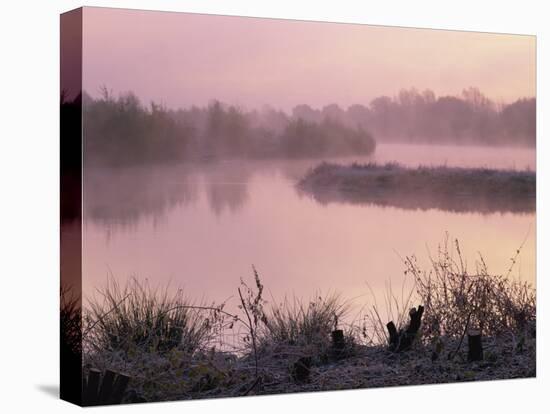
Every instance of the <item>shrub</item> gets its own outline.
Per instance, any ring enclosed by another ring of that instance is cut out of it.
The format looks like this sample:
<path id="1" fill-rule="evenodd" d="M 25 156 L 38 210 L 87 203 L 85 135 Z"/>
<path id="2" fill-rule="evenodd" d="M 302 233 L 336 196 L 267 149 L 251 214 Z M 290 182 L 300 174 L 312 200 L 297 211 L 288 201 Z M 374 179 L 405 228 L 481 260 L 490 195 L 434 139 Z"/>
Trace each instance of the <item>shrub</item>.
<path id="1" fill-rule="evenodd" d="M 479 329 L 486 335 L 496 335 L 511 331 L 519 331 L 535 321 L 536 309 L 536 292 L 529 284 L 510 277 L 511 269 L 504 275 L 490 274 L 481 255 L 475 273 L 469 271 L 463 258 L 458 240 L 454 241 L 452 250 L 448 245 L 448 240 L 439 248 L 437 258 L 431 258 L 431 268 L 428 272 L 419 269 L 415 256 L 405 258 L 406 272 L 414 277 L 418 296 L 426 308 L 423 321 L 423 332 L 428 339 L 442 335 L 451 336 L 460 336 L 468 327 Z M 515 262 L 520 252 L 520 247 L 511 261 Z"/>

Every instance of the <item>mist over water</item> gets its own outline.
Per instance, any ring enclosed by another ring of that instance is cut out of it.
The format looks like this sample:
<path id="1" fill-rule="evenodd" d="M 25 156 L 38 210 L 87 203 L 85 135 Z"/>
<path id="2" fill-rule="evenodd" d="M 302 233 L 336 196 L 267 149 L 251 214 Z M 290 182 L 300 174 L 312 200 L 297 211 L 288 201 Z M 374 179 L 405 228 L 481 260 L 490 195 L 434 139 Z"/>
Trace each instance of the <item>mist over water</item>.
<path id="1" fill-rule="evenodd" d="M 83 288 L 85 296 L 90 297 L 98 286 L 103 286 L 110 275 L 123 283 L 130 275 L 148 279 L 153 285 L 183 287 L 190 297 L 220 302 L 233 295 L 241 278 L 251 280 L 251 265 L 256 266 L 268 291 L 279 301 L 287 294 L 309 299 L 317 292 L 340 292 L 345 298 L 355 298 L 358 307 L 367 302 L 372 290 L 380 299 L 390 279 L 395 286 L 402 286 L 404 269 L 399 256 L 417 254 L 421 265 L 428 265 L 428 250 L 434 254 L 447 233 L 459 239 L 470 265 L 474 267 L 479 251 L 493 273 L 505 273 L 517 248 L 526 240 L 514 275 L 535 283 L 535 212 L 521 214 L 481 212 L 458 213 L 437 209 L 407 209 L 366 204 L 332 203 L 325 205 L 297 191 L 296 184 L 308 170 L 320 163 L 319 159 L 295 160 L 230 160 L 207 164 L 188 164 L 118 168 L 96 167 L 86 170 L 84 201 L 84 226 Z M 380 144 L 373 155 L 360 157 L 322 158 L 336 163 L 396 161 L 406 166 L 439 165 L 525 170 L 535 168 L 535 149 L 393 144 Z"/>
<path id="2" fill-rule="evenodd" d="M 311 169 L 324 162 L 348 165 L 352 163 L 399 163 L 402 167 L 436 166 L 535 171 L 535 98 L 520 98 L 508 104 L 496 103 L 472 86 L 457 96 L 436 96 L 432 90 L 402 89 L 395 97 L 379 96 L 367 104 L 354 104 L 346 108 L 333 103 L 317 108 L 301 103 L 288 112 L 267 106 L 249 109 L 213 100 L 208 105 L 171 109 L 152 101 L 148 107 L 132 92 L 116 95 L 105 87 L 99 98 L 83 93 L 84 172 L 83 291 L 88 297 L 111 276 L 122 283 L 134 276 L 160 286 L 184 287 L 187 296 L 221 302 L 232 296 L 241 279 L 251 277 L 253 264 L 276 301 L 289 294 L 302 298 L 335 291 L 365 304 L 364 295 L 381 298 L 390 281 L 403 284 L 403 256 L 416 254 L 422 267 L 429 268 L 429 255 L 435 253 L 447 234 L 460 240 L 473 267 L 481 252 L 491 271 L 504 274 L 513 255 L 525 240 L 517 271 L 524 279 L 535 282 L 535 210 L 533 197 L 516 200 L 516 194 L 497 199 L 475 196 L 470 191 L 453 191 L 451 182 L 446 193 L 460 193 L 458 197 L 398 190 L 367 198 L 313 195 L 299 191 L 297 185 Z"/>

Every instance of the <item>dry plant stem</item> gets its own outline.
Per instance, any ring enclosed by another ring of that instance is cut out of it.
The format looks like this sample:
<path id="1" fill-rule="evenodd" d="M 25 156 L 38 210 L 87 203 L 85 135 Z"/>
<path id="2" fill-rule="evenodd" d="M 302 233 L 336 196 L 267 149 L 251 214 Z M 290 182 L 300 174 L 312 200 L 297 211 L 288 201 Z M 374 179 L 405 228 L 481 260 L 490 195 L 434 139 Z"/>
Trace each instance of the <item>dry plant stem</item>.
<path id="1" fill-rule="evenodd" d="M 519 247 L 516 251 L 514 255 L 511 259 L 511 264 L 506 274 L 506 278 L 508 278 L 512 272 L 514 267 L 521 252 L 528 238 L 530 230 L 530 226 L 529 229 L 524 239 Z"/>
<path id="2" fill-rule="evenodd" d="M 255 332 L 250 315 L 249 314 L 247 307 L 241 292 L 240 288 L 238 288 L 238 291 L 242 306 L 247 318 L 249 322 L 248 327 L 251 335 L 251 339 L 254 352 L 255 364 L 255 375 L 258 380 L 258 357 Z"/>
<path id="3" fill-rule="evenodd" d="M 449 354 L 449 360 L 453 359 L 458 353 L 462 345 L 465 335 L 468 330 L 470 321 L 471 313 L 473 312 L 470 312 L 468 316 L 467 321 L 465 325 L 465 328 L 462 334 L 459 342 L 453 354 Z"/>
<path id="4" fill-rule="evenodd" d="M 238 321 L 245 325 L 248 329 L 248 324 L 243 320 L 236 315 L 234 315 L 217 307 L 206 306 L 192 305 L 179 305 L 168 309 L 160 315 L 165 315 L 172 311 L 180 309 L 187 309 L 198 310 L 218 312 L 223 314 L 231 318 L 236 321 Z"/>
<path id="5" fill-rule="evenodd" d="M 129 293 L 114 306 L 108 311 L 106 312 L 101 316 L 93 323 L 83 332 L 83 336 L 85 336 L 100 322 L 102 322 L 105 317 L 117 309 L 131 294 Z"/>
<path id="6" fill-rule="evenodd" d="M 240 322 L 248 328 L 249 328 L 248 324 L 243 320 L 236 315 L 234 315 L 217 307 L 206 306 L 190 305 L 180 305 L 169 308 L 159 315 L 166 315 L 171 312 L 180 309 L 187 309 L 209 311 L 218 312 L 223 314 L 231 318 L 236 321 Z M 93 324 L 89 326 L 83 334 L 86 335 L 90 331 L 105 317 L 110 313 L 117 309 L 130 295 L 129 294 L 124 298 L 114 307 L 97 319 Z"/>

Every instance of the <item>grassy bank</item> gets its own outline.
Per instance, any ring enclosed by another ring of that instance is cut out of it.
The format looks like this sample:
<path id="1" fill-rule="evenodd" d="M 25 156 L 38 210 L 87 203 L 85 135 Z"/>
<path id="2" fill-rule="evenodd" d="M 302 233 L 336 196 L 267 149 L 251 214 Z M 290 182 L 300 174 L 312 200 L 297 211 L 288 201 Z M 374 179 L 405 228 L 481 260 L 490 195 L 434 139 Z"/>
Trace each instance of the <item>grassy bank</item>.
<path id="1" fill-rule="evenodd" d="M 483 213 L 502 212 L 529 213 L 535 210 L 536 177 L 534 171 L 498 170 L 483 168 L 466 168 L 441 166 L 409 168 L 396 164 L 354 164 L 346 166 L 326 163 L 322 163 L 308 173 L 298 184 L 300 190 L 312 195 L 317 200 L 322 203 L 337 202 L 363 203 L 409 209 L 437 209 L 456 212 L 479 212 Z"/>
<path id="2" fill-rule="evenodd" d="M 237 313 L 227 312 L 225 304 L 193 303 L 180 291 L 172 295 L 133 280 L 123 287 L 113 282 L 104 288 L 100 299 L 85 308 L 83 322 L 84 372 L 93 369 L 121 371 L 131 378 L 123 402 L 132 402 L 219 397 L 386 386 L 529 377 L 534 376 L 536 367 L 535 292 L 533 288 L 506 275 L 491 275 L 482 260 L 473 272 L 468 271 L 461 257 L 460 248 L 457 244 L 442 246 L 430 269 L 418 269 L 414 256 L 403 259 L 406 273 L 415 283 L 415 291 L 406 298 L 391 297 L 399 313 L 393 319 L 401 336 L 409 330 L 409 305 L 425 305 L 420 330 L 414 333 L 412 346 L 399 351 L 389 346 L 383 309 L 365 303 L 364 311 L 350 323 L 348 302 L 339 296 L 315 297 L 311 301 L 291 300 L 277 304 L 264 301 L 264 287 L 256 270 L 251 285 L 243 283 L 236 289 Z M 482 332 L 483 358 L 477 361 L 468 360 L 468 333 L 473 330 Z"/>

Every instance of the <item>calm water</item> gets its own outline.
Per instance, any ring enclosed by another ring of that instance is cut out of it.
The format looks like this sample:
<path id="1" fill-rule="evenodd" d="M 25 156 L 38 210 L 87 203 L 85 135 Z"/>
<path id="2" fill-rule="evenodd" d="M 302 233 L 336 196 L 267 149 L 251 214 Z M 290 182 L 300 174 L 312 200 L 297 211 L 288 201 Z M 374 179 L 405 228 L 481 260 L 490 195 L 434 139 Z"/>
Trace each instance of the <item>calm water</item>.
<path id="1" fill-rule="evenodd" d="M 470 213 L 462 214 L 432 209 L 427 211 L 341 203 L 320 204 L 310 197 L 297 193 L 295 182 L 320 160 L 306 161 L 224 162 L 207 166 L 179 166 L 89 171 L 86 179 L 83 269 L 83 290 L 88 298 L 94 294 L 94 289 L 104 286 L 109 274 L 122 282 L 132 275 L 148 279 L 152 285 L 183 287 L 192 298 L 219 302 L 235 295 L 241 277 L 252 283 L 251 265 L 256 266 L 268 291 L 278 300 L 289 294 L 308 298 L 318 293 L 337 292 L 361 305 L 371 302 L 370 288 L 379 298 L 389 282 L 398 290 L 403 280 L 403 267 L 399 256 L 416 254 L 421 265 L 427 265 L 429 251 L 435 253 L 446 232 L 459 239 L 469 264 L 473 269 L 478 252 L 482 254 L 493 273 L 505 273 L 516 249 L 527 239 L 513 275 L 535 283 L 535 214 Z M 369 158 L 348 158 L 334 161 L 395 161 L 408 165 L 484 166 L 498 168 L 535 169 L 535 152 L 531 149 L 508 149 L 395 145 L 379 145 L 376 155 Z"/>

